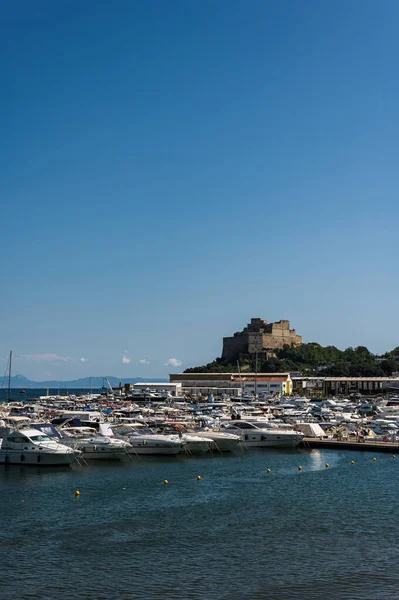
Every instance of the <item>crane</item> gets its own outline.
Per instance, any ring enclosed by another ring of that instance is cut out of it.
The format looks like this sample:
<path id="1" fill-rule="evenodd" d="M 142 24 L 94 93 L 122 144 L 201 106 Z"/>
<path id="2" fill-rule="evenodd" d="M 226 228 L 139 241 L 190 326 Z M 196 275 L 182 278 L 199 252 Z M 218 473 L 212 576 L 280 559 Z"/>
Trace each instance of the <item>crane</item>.
<path id="1" fill-rule="evenodd" d="M 110 383 L 109 379 L 106 377 L 104 377 L 105 380 L 108 386 L 109 390 L 112 395 L 114 394 L 114 391 L 111 384 Z M 108 396 L 108 391 L 107 394 Z"/>

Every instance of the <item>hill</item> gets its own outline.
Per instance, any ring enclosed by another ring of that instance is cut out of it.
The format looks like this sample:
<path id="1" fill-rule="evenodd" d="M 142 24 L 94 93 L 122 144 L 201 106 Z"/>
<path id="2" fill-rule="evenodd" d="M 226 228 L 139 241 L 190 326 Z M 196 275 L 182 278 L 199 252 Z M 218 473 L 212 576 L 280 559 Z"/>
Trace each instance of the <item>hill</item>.
<path id="1" fill-rule="evenodd" d="M 273 355 L 258 355 L 258 372 L 299 372 L 303 375 L 312 376 L 337 376 L 362 377 L 390 376 L 395 372 L 399 372 L 399 347 L 382 355 L 372 354 L 364 345 L 354 348 L 350 347 L 345 350 L 340 350 L 333 346 L 324 347 L 313 342 L 294 347 L 286 346 L 282 349 L 273 351 Z M 221 358 L 216 359 L 207 365 L 186 369 L 186 372 L 238 372 L 237 360 L 242 372 L 255 370 L 255 355 L 243 354 L 238 354 L 235 361 L 226 361 Z"/>

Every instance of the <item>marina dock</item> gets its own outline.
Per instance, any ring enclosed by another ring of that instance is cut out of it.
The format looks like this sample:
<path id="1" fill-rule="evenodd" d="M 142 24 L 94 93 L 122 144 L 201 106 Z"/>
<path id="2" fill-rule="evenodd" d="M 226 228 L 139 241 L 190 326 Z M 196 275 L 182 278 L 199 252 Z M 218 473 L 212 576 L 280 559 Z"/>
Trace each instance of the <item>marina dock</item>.
<path id="1" fill-rule="evenodd" d="M 348 439 L 342 440 L 334 439 L 304 438 L 299 447 L 306 448 L 326 448 L 346 450 L 365 451 L 388 452 L 399 455 L 399 442 L 389 442 L 366 440 L 368 441 L 357 441 L 353 439 Z"/>

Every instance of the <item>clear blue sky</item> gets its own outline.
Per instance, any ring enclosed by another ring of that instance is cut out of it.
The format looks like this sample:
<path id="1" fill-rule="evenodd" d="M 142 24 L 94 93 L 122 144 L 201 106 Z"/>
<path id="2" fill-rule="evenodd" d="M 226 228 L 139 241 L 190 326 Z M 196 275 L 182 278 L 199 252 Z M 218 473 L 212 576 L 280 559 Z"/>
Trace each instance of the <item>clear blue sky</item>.
<path id="1" fill-rule="evenodd" d="M 67 379 L 89 375 L 164 377 L 170 372 L 210 361 L 221 353 L 222 337 L 242 328 L 253 315 L 271 320 L 288 319 L 305 340 L 341 347 L 363 345 L 378 353 L 399 345 L 399 326 L 397 317 L 398 280 L 399 86 L 397 74 L 399 5 L 398 0 L 216 1 L 102 1 L 27 0 L 3 3 L 1 23 L 1 228 L 0 356 L 3 361 L 11 347 L 17 357 L 13 370 L 34 379 Z"/>

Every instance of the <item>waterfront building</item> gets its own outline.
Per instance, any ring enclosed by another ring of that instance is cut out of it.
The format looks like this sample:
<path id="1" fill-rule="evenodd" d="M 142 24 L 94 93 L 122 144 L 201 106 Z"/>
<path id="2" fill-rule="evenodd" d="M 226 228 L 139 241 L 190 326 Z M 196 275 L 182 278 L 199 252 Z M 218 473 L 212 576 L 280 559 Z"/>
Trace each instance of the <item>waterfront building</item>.
<path id="1" fill-rule="evenodd" d="M 356 394 L 371 395 L 376 395 L 391 391 L 399 390 L 399 377 L 312 377 L 292 376 L 293 392 L 299 394 L 305 393 L 306 394 L 327 396 Z"/>
<path id="2" fill-rule="evenodd" d="M 271 395 L 271 393 L 289 395 L 292 390 L 292 381 L 289 373 L 241 373 L 196 373 L 186 373 L 170 374 L 170 383 L 181 383 L 183 394 L 200 395 L 208 395 L 212 394 L 216 395 L 226 394 L 230 396 L 240 397 L 243 394 L 248 394 L 255 393 L 255 387 L 258 394 L 266 393 Z"/>
<path id="3" fill-rule="evenodd" d="M 223 346 L 222 359 L 229 361 L 236 360 L 240 353 L 246 354 L 259 353 L 270 354 L 273 350 L 282 348 L 287 345 L 290 346 L 296 346 L 302 344 L 302 336 L 297 335 L 295 329 L 290 329 L 290 320 L 282 320 L 272 323 L 260 318 L 252 318 L 250 323 L 241 331 L 237 332 L 232 336 L 223 338 Z"/>
<path id="4" fill-rule="evenodd" d="M 398 389 L 399 382 L 399 378 L 381 377 L 326 377 L 324 385 L 325 391 L 325 395 L 330 395 L 358 393 L 369 395 L 376 395 L 392 389 Z"/>
<path id="5" fill-rule="evenodd" d="M 301 395 L 303 394 L 312 395 L 316 395 L 325 396 L 325 377 L 305 377 L 300 375 L 296 373 L 295 374 L 291 373 L 292 381 L 292 385 L 293 393 Z"/>
<path id="6" fill-rule="evenodd" d="M 256 389 L 256 394 L 267 394 L 288 395 L 291 393 L 292 385 L 291 379 L 289 375 L 279 374 L 280 375 L 258 376 L 255 383 L 254 377 L 248 381 L 244 376 L 244 383 L 243 388 L 244 394 L 254 394 Z"/>
<path id="7" fill-rule="evenodd" d="M 178 396 L 182 395 L 182 388 L 181 383 L 177 382 L 139 382 L 132 384 L 125 384 L 125 391 L 129 393 L 133 391 L 145 393 L 146 392 L 169 395 L 174 396 Z"/>

